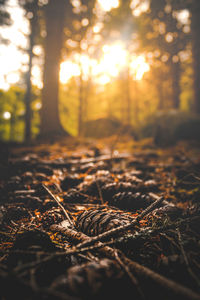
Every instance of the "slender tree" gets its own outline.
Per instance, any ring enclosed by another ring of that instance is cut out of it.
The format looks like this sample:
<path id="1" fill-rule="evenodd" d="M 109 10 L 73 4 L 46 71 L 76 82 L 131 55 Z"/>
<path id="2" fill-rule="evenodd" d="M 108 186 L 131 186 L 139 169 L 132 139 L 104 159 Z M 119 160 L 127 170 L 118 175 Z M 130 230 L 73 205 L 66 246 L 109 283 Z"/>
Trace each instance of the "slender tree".
<path id="1" fill-rule="evenodd" d="M 164 69 L 169 72 L 169 77 L 171 81 L 172 101 L 172 107 L 176 109 L 180 109 L 180 94 L 181 90 L 180 87 L 181 65 L 179 55 L 180 52 L 185 49 L 189 41 L 188 36 L 184 31 L 184 24 L 179 21 L 173 8 L 171 4 L 166 0 L 151 0 L 149 10 L 142 17 L 142 19 L 146 18 L 146 24 L 144 21 L 145 26 L 142 33 L 141 39 L 143 46 L 154 53 L 155 53 L 154 59 L 155 63 L 157 61 L 161 66 L 166 65 L 169 67 Z"/>
<path id="2" fill-rule="evenodd" d="M 10 25 L 11 23 L 10 15 L 6 9 L 6 5 L 8 1 L 9 0 L 0 0 L 0 26 L 5 25 Z"/>
<path id="3" fill-rule="evenodd" d="M 66 29 L 65 37 L 67 41 L 73 41 L 73 45 L 71 48 L 68 43 L 65 47 L 68 56 L 75 52 L 79 54 L 79 60 L 78 65 L 79 63 L 80 74 L 78 84 L 78 92 L 79 90 L 78 97 L 79 97 L 78 102 L 78 136 L 83 135 L 83 127 L 84 117 L 86 102 L 86 93 L 87 85 L 84 80 L 83 67 L 81 61 L 81 56 L 88 53 L 91 41 L 94 36 L 92 33 L 92 27 L 96 21 L 96 17 L 94 11 L 96 0 L 81 0 L 78 6 L 72 2 L 72 13 L 67 15 L 65 26 L 67 30 Z"/>
<path id="4" fill-rule="evenodd" d="M 199 114 L 200 114 L 200 1 L 198 0 L 175 0 L 171 3 L 174 8 L 174 9 L 181 10 L 185 9 L 189 10 L 190 14 L 190 19 L 191 23 L 190 27 L 191 31 L 192 55 L 193 61 L 193 76 L 194 98 L 194 111 Z"/>
<path id="5" fill-rule="evenodd" d="M 9 12 L 7 10 L 6 5 L 8 1 L 9 0 L 0 0 L 0 26 L 4 26 L 4 25 L 8 26 L 12 24 L 12 23 Z M 7 42 L 7 40 L 2 38 L 0 35 L 0 42 L 2 43 Z"/>
<path id="6" fill-rule="evenodd" d="M 192 4 L 190 8 L 191 16 L 191 23 L 192 43 L 193 64 L 194 80 L 194 102 L 195 110 L 199 115 L 200 113 L 200 1 L 196 0 L 193 0 Z"/>
<path id="7" fill-rule="evenodd" d="M 26 84 L 25 103 L 25 127 L 24 138 L 26 142 L 30 141 L 31 139 L 31 124 L 32 114 L 31 110 L 32 92 L 31 76 L 33 61 L 34 54 L 33 53 L 33 48 L 35 44 L 36 36 L 38 33 L 38 17 L 39 5 L 38 0 L 28 0 L 30 1 L 19 0 L 19 4 L 24 8 L 26 16 L 29 21 L 29 25 L 30 33 L 28 37 L 28 47 L 27 52 L 29 57 L 28 66 L 28 70 L 26 74 L 26 79 L 25 77 Z"/>
<path id="8" fill-rule="evenodd" d="M 91 27 L 91 18 L 93 11 L 95 0 L 88 1 L 86 0 L 79 1 L 60 0 L 58 1 L 50 0 L 46 6 L 45 11 L 46 35 L 44 50 L 45 48 L 45 58 L 43 80 L 44 85 L 42 95 L 41 126 L 41 136 L 51 136 L 64 135 L 68 134 L 63 128 L 60 122 L 59 113 L 59 71 L 61 59 L 65 49 L 69 52 L 71 51 L 64 45 L 64 39 L 76 41 L 79 49 L 72 49 L 81 53 L 81 44 L 86 34 L 89 25 Z M 80 85 L 79 114 L 79 134 L 82 126 L 83 96 L 83 90 L 82 79 L 80 79 Z"/>

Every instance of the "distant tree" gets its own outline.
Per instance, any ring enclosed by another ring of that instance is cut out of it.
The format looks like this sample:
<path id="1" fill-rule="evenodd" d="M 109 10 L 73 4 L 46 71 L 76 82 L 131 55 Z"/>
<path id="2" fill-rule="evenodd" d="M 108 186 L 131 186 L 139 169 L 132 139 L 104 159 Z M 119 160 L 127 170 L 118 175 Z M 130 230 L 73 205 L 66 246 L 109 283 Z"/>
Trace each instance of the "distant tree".
<path id="1" fill-rule="evenodd" d="M 114 10 L 113 9 L 111 21 L 110 20 L 111 30 L 116 27 L 120 31 L 121 39 L 129 42 L 129 48 L 133 48 L 138 53 L 146 53 L 148 57 L 151 54 L 151 69 L 155 71 L 153 72 L 161 75 L 158 79 L 156 83 L 160 100 L 159 107 L 164 109 L 164 99 L 162 91 L 163 80 L 171 81 L 171 90 L 172 106 L 176 109 L 180 107 L 180 86 L 181 64 L 179 55 L 181 51 L 185 49 L 189 40 L 189 35 L 184 32 L 184 24 L 179 21 L 176 15 L 176 12 L 172 4 L 172 1 L 162 0 L 149 0 L 149 8 L 143 9 L 144 4 L 148 2 L 144 0 L 138 1 L 131 1 L 127 0 L 122 2 L 118 9 Z M 129 98 L 127 96 L 127 107 L 129 107 Z M 133 45 L 138 43 L 139 40 L 139 45 L 137 48 Z"/>
<path id="2" fill-rule="evenodd" d="M 59 136 L 67 133 L 63 128 L 60 122 L 59 113 L 59 74 L 63 42 L 64 32 L 64 27 L 67 10 L 71 10 L 71 5 L 70 1 L 62 0 L 57 1 L 53 0 L 49 0 L 48 4 L 44 7 L 44 13 L 46 29 L 46 35 L 44 48 L 45 54 L 45 58 L 43 76 L 42 106 L 41 113 L 41 130 L 40 135 L 43 137 Z"/>
<path id="3" fill-rule="evenodd" d="M 6 5 L 8 1 L 9 0 L 0 0 L 0 26 L 6 25 L 7 26 L 11 25 L 12 23 L 9 12 L 8 13 Z M 5 42 L 7 41 L 0 36 L 0 42 Z"/>
<path id="4" fill-rule="evenodd" d="M 9 0 L 0 0 L 0 26 L 5 25 L 10 25 L 11 23 L 10 15 L 7 11 L 6 9 L 6 5 L 8 1 Z"/>
<path id="5" fill-rule="evenodd" d="M 77 48 L 73 50 L 80 53 L 81 49 L 81 43 L 86 32 L 91 20 L 90 16 L 92 15 L 94 0 L 88 1 L 84 0 L 78 1 L 61 0 L 57 1 L 49 0 L 49 1 L 45 8 L 45 14 L 46 34 L 44 50 L 45 50 L 45 58 L 43 80 L 44 85 L 42 95 L 41 125 L 41 136 L 49 136 L 64 135 L 68 134 L 63 128 L 60 121 L 59 112 L 59 70 L 63 52 L 64 40 L 66 39 L 70 39 L 77 43 Z M 81 104 L 79 110 L 79 115 L 82 115 L 82 106 L 82 85 L 80 80 L 80 98 Z M 64 47 L 68 52 L 70 51 L 68 47 Z M 88 20 L 88 25 L 86 20 L 86 19 Z"/>
<path id="6" fill-rule="evenodd" d="M 199 115 L 200 113 L 200 1 L 196 0 L 193 0 L 191 6 L 189 7 L 191 15 L 191 26 L 192 46 L 193 62 L 194 82 L 194 96 L 195 110 Z"/>
<path id="7" fill-rule="evenodd" d="M 153 55 L 153 59 L 155 63 L 155 67 L 159 67 L 168 72 L 168 79 L 167 76 L 164 76 L 167 80 L 172 79 L 171 80 L 172 102 L 172 107 L 178 109 L 180 108 L 180 81 L 181 71 L 180 52 L 186 49 L 189 39 L 188 34 L 184 32 L 184 24 L 179 21 L 177 17 L 176 12 L 170 2 L 166 0 L 150 0 L 150 6 L 146 13 L 141 15 L 141 22 L 140 22 L 142 30 L 140 35 L 141 45 L 149 51 Z M 159 106 L 163 108 L 163 103 Z M 165 64 L 168 68 L 164 67 Z M 154 64 L 151 65 L 154 67 Z M 162 82 L 159 84 L 162 85 Z M 162 99 L 159 100 L 162 102 Z"/>
<path id="8" fill-rule="evenodd" d="M 190 13 L 190 18 L 191 24 L 190 26 L 191 30 L 192 46 L 193 68 L 193 76 L 194 98 L 194 111 L 199 114 L 200 114 L 200 1 L 198 0 L 173 0 L 171 4 L 175 9 L 179 10 L 188 9 Z"/>
<path id="9" fill-rule="evenodd" d="M 28 70 L 26 74 L 26 80 L 25 78 L 26 83 L 25 104 L 25 130 L 24 137 L 27 142 L 31 140 L 31 124 L 32 114 L 31 110 L 32 92 L 31 76 L 33 61 L 34 54 L 33 53 L 33 47 L 35 46 L 36 40 L 36 35 L 38 35 L 39 31 L 39 25 L 38 18 L 39 20 L 38 12 L 40 8 L 38 0 L 32 0 L 26 1 L 22 0 L 18 0 L 20 5 L 24 8 L 26 16 L 29 22 L 29 28 L 30 32 L 28 38 L 28 47 L 27 51 L 29 58 L 28 66 Z"/>
<path id="10" fill-rule="evenodd" d="M 83 115 L 85 111 L 84 108 L 86 104 L 86 92 L 88 85 L 86 87 L 83 76 L 83 67 L 81 63 L 81 56 L 84 54 L 88 54 L 92 40 L 94 36 L 92 32 L 92 26 L 94 25 L 96 18 L 94 11 L 96 0 L 92 0 L 88 1 L 86 0 L 82 0 L 78 6 L 72 0 L 72 14 L 67 14 L 65 25 L 65 37 L 66 41 L 65 46 L 67 56 L 69 56 L 73 53 L 78 53 L 80 58 L 79 62 L 80 73 L 78 85 L 79 94 L 78 95 L 79 99 L 78 100 L 78 136 L 81 136 L 83 133 L 83 121 L 84 117 Z"/>
<path id="11" fill-rule="evenodd" d="M 134 37 L 136 35 L 138 28 L 137 22 L 133 16 L 130 7 L 131 0 L 125 0 L 120 2 L 120 5 L 116 8 L 107 13 L 104 22 L 104 27 L 102 33 L 105 42 L 111 43 L 115 42 L 119 40 L 123 42 L 124 48 L 126 49 L 128 56 L 128 63 L 126 69 L 120 75 L 122 83 L 123 96 L 119 98 L 121 98 L 122 103 L 120 103 L 121 107 L 121 116 L 122 122 L 128 124 L 126 125 L 131 125 L 131 120 L 132 110 L 135 110 L 135 117 L 137 114 L 137 109 L 133 108 L 132 97 L 130 90 L 131 84 L 132 86 L 130 71 L 130 66 L 131 56 L 136 49 L 133 46 L 136 41 Z"/>

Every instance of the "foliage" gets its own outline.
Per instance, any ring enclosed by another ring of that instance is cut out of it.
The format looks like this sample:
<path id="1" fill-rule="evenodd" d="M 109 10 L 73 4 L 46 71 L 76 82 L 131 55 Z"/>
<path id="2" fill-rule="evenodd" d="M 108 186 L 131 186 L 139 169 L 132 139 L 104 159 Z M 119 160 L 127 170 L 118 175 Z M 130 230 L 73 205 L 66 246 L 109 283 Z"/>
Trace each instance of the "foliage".
<path id="1" fill-rule="evenodd" d="M 59 97 L 60 101 L 59 105 L 60 117 L 63 128 L 73 136 L 77 136 L 78 132 L 78 95 L 77 84 L 75 79 L 71 79 L 71 81 L 66 85 L 61 86 Z"/>
<path id="2" fill-rule="evenodd" d="M 200 139 L 199 135 L 200 125 L 200 120 L 199 116 L 190 113 L 184 112 L 180 112 L 176 110 L 169 111 L 159 111 L 148 118 L 145 123 L 141 128 L 141 138 L 153 137 L 156 145 L 164 147 L 166 146 L 170 146 L 174 144 L 180 140 L 194 140 L 199 141 Z"/>
<path id="3" fill-rule="evenodd" d="M 3 140 L 19 141 L 23 141 L 24 137 L 24 123 L 25 105 L 24 100 L 25 90 L 17 86 L 11 86 L 11 88 L 7 91 L 0 90 L 0 139 Z M 39 118 L 40 98 L 40 94 L 39 90 L 35 87 L 33 87 L 32 102 L 31 101 L 32 113 L 32 120 L 33 118 L 32 127 L 33 138 L 38 134 L 39 130 Z M 9 113 L 6 118 L 5 114 L 6 112 Z"/>
<path id="4" fill-rule="evenodd" d="M 0 90 L 0 109 L 1 113 L 0 126 L 0 135 L 1 139 L 10 140 L 15 140 L 22 141 L 23 139 L 23 124 L 24 106 L 23 99 L 24 95 L 24 91 L 21 88 L 14 86 L 7 91 Z M 4 113 L 6 112 L 10 113 L 10 118 L 8 114 L 8 119 L 4 118 Z"/>

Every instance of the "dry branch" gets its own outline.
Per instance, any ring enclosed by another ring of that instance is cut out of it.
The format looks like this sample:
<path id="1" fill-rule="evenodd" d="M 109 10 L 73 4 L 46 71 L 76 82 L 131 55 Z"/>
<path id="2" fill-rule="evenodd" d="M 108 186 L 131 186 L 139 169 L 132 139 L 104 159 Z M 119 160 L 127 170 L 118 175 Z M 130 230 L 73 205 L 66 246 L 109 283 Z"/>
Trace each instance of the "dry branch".
<path id="1" fill-rule="evenodd" d="M 121 258 L 123 263 L 135 274 L 137 274 L 137 279 L 141 280 L 146 279 L 159 285 L 163 289 L 165 290 L 172 296 L 176 295 L 176 299 L 185 300 L 200 300 L 200 295 L 197 294 L 190 289 L 181 285 L 181 284 L 175 282 L 153 271 L 148 268 L 141 265 L 133 261 L 128 258 L 118 250 L 115 250 L 108 246 L 104 246 L 102 242 L 98 241 L 97 246 L 102 247 L 98 250 L 107 257 L 111 258 L 116 260 L 116 252 Z M 50 230 L 54 232 L 59 232 L 63 234 L 70 240 L 76 243 L 81 241 L 86 244 L 86 242 L 92 240 L 88 236 L 82 233 L 60 225 L 51 225 Z M 160 198 L 159 199 L 161 202 Z"/>

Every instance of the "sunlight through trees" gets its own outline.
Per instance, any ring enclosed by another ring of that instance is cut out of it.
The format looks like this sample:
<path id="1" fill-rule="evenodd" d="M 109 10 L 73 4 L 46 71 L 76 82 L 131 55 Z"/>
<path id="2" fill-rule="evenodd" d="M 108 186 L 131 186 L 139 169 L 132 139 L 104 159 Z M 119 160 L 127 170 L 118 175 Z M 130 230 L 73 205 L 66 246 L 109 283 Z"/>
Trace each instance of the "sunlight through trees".
<path id="1" fill-rule="evenodd" d="M 24 111 L 21 117 L 24 121 L 25 139 L 29 140 L 39 134 L 43 136 L 50 135 L 69 134 L 83 136 L 86 129 L 84 124 L 90 121 L 103 118 L 108 118 L 120 121 L 122 126 L 126 125 L 131 126 L 133 131 L 146 124 L 152 116 L 160 112 L 167 113 L 171 110 L 175 110 L 177 114 L 184 112 L 191 114 L 199 112 L 199 44 L 198 17 L 199 5 L 197 0 L 187 1 L 176 0 L 172 3 L 166 0 L 159 1 L 155 0 L 129 1 L 109 0 L 74 0 L 70 1 L 64 0 L 57 2 L 50 0 L 32 0 L 28 2 L 21 0 L 10 0 L 1 3 L 0 16 L 2 24 L 0 31 L 2 42 L 0 46 L 0 85 L 3 96 L 14 86 L 19 86 L 25 93 L 23 105 Z M 1 111 L 1 118 L 4 118 L 4 113 L 12 113 L 10 110 Z M 19 139 L 23 140 L 23 133 Z"/>

